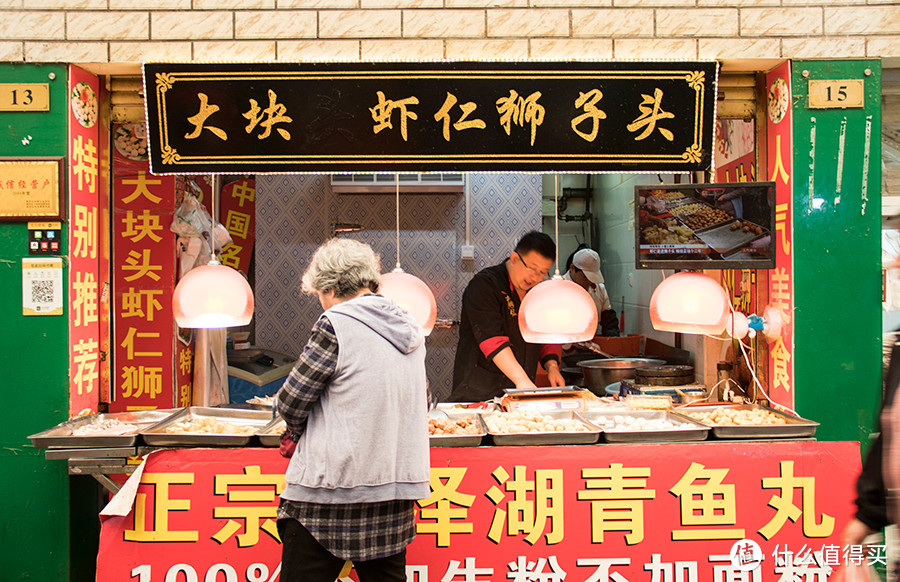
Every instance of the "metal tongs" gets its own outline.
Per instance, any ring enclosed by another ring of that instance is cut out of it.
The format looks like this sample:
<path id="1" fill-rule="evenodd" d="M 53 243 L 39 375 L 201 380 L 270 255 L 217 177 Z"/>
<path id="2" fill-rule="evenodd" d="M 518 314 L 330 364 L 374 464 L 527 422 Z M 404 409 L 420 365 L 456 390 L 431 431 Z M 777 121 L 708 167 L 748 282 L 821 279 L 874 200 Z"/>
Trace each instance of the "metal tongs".
<path id="1" fill-rule="evenodd" d="M 587 342 L 581 342 L 574 344 L 577 346 L 582 347 L 588 350 L 602 355 L 607 358 L 613 359 L 619 357 L 610 354 L 604 351 L 594 342 L 589 341 Z"/>

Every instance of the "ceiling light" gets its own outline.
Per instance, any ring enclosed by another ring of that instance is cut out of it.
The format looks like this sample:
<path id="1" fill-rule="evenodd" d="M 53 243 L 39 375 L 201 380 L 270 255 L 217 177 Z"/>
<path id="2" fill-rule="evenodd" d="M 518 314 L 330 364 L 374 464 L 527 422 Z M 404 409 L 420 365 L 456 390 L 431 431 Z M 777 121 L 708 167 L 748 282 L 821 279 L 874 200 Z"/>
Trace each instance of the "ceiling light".
<path id="1" fill-rule="evenodd" d="M 223 328 L 241 326 L 249 324 L 252 318 L 254 307 L 254 298 L 252 290 L 246 279 L 236 270 L 221 264 L 215 257 L 215 219 L 221 176 L 215 174 L 212 181 L 211 222 L 210 235 L 211 257 L 207 265 L 193 268 L 180 279 L 175 288 L 173 296 L 173 308 L 175 321 L 181 328 Z"/>
<path id="2" fill-rule="evenodd" d="M 398 305 L 410 313 L 422 328 L 426 336 L 432 332 L 436 319 L 436 301 L 433 293 L 427 285 L 421 279 L 403 271 L 400 265 L 399 222 L 399 210 L 400 206 L 399 195 L 399 174 L 395 174 L 396 188 L 396 267 L 392 272 L 381 275 L 380 294 L 391 299 Z"/>
<path id="3" fill-rule="evenodd" d="M 725 330 L 730 310 L 729 300 L 726 292 L 719 283 L 710 277 L 696 272 L 679 272 L 665 278 L 657 287 L 651 296 L 649 308 L 652 326 L 657 330 L 684 333 L 719 335 Z"/>
<path id="4" fill-rule="evenodd" d="M 565 344 L 592 340 L 596 334 L 598 321 L 598 313 L 593 299 L 587 291 L 575 282 L 562 279 L 558 267 L 559 259 L 558 243 L 556 247 L 555 275 L 549 280 L 543 281 L 528 291 L 522 301 L 518 317 L 520 330 L 525 341 L 530 343 L 547 344 Z M 554 178 L 554 198 L 558 200 L 558 173 Z M 558 242 L 558 210 L 554 213 L 556 238 Z"/>

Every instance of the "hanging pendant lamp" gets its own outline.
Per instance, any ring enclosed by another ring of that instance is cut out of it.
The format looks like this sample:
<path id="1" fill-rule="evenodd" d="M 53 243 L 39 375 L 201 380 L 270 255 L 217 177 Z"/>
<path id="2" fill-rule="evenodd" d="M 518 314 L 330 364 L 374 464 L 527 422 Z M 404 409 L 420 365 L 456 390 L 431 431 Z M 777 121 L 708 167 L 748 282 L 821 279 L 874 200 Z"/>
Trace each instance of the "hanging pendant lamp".
<path id="1" fill-rule="evenodd" d="M 215 258 L 215 217 L 220 178 L 217 174 L 212 181 L 211 228 L 210 234 L 211 258 L 207 265 L 193 268 L 181 278 L 175 288 L 173 296 L 173 308 L 175 321 L 182 328 L 210 329 L 241 326 L 249 324 L 252 318 L 254 307 L 254 297 L 251 287 L 243 275 L 233 268 L 223 265 Z"/>
<path id="2" fill-rule="evenodd" d="M 399 174 L 395 174 L 396 182 L 396 239 L 397 257 L 395 269 L 389 273 L 382 274 L 379 290 L 380 294 L 391 299 L 398 305 L 410 313 L 422 328 L 425 335 L 430 335 L 434 327 L 436 319 L 436 301 L 434 295 L 428 286 L 421 279 L 403 271 L 400 265 L 399 228 Z"/>
<path id="3" fill-rule="evenodd" d="M 652 327 L 657 330 L 684 333 L 719 335 L 726 329 L 730 313 L 729 300 L 726 292 L 720 284 L 709 276 L 695 272 L 679 272 L 665 278 L 657 287 L 651 296 L 649 308 Z"/>
<path id="4" fill-rule="evenodd" d="M 518 317 L 520 330 L 525 341 L 530 343 L 549 344 L 565 344 L 592 340 L 596 334 L 598 322 L 598 315 L 595 303 L 589 293 L 577 283 L 563 279 L 560 275 L 558 265 L 559 261 L 557 244 L 555 268 L 555 274 L 552 279 L 540 283 L 527 292 L 521 304 Z M 556 175 L 554 185 L 554 200 L 558 199 L 558 175 Z M 555 214 L 555 234 L 558 242 L 558 210 Z"/>

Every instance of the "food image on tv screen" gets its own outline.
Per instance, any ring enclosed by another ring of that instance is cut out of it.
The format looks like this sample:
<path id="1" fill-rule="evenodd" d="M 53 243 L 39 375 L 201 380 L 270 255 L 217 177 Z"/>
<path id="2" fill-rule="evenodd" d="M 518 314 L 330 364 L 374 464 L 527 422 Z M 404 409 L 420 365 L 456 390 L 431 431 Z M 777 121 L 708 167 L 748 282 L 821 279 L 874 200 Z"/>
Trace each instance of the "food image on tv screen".
<path id="1" fill-rule="evenodd" d="M 698 184 L 641 186 L 635 187 L 636 227 L 636 266 L 643 268 L 702 268 L 719 269 L 742 268 L 773 268 L 772 231 L 774 227 L 774 183 L 759 183 Z"/>

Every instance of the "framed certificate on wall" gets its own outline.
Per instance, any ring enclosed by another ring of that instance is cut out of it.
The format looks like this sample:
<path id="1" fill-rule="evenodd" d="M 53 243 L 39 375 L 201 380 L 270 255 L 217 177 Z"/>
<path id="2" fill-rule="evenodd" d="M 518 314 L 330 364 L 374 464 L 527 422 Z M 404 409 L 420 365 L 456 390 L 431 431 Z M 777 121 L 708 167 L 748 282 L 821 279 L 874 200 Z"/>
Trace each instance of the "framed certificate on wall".
<path id="1" fill-rule="evenodd" d="M 64 220 L 64 158 L 44 158 L 42 159 L 20 159 L 0 161 L 0 221 L 13 221 L 24 222 L 38 219 L 55 220 Z"/>

